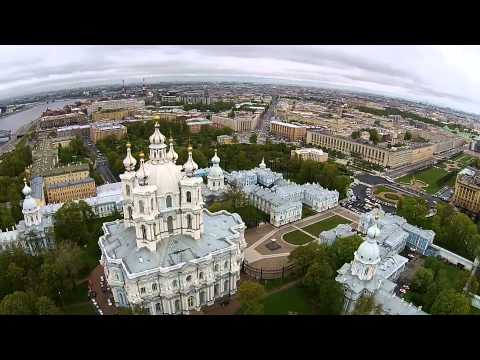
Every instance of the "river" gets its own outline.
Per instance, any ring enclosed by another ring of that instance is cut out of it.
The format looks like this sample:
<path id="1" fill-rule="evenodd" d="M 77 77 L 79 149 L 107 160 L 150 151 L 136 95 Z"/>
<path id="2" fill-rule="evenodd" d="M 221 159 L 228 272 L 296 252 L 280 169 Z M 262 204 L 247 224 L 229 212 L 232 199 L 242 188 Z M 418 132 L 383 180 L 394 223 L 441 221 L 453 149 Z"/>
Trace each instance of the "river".
<path id="1" fill-rule="evenodd" d="M 4 117 L 0 117 L 0 130 L 12 130 L 13 133 L 19 128 L 24 125 L 30 123 L 35 120 L 39 118 L 41 115 L 47 108 L 54 109 L 62 108 L 66 105 L 73 104 L 80 99 L 69 99 L 65 100 L 58 100 L 52 103 L 41 103 L 32 107 L 32 108 L 9 115 Z"/>

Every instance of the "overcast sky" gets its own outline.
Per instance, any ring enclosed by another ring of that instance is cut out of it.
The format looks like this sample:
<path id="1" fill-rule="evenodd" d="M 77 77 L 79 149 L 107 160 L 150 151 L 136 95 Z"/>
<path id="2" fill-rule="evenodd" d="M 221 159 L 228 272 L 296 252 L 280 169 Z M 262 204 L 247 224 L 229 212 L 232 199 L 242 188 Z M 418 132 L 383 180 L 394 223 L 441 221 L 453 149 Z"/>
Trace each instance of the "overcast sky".
<path id="1" fill-rule="evenodd" d="M 120 83 L 124 78 L 127 83 L 140 82 L 143 77 L 147 82 L 182 80 L 252 80 L 270 82 L 289 82 L 315 86 L 333 87 L 364 91 L 434 103 L 480 114 L 480 46 L 219 46 L 181 46 L 0 46 L 0 99 L 43 91 L 112 83 Z"/>

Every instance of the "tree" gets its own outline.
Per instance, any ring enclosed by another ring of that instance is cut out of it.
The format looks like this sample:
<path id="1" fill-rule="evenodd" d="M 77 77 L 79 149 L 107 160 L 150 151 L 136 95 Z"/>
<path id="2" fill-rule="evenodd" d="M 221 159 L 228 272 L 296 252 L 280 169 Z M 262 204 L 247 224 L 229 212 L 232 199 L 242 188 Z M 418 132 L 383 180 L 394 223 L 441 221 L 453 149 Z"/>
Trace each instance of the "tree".
<path id="1" fill-rule="evenodd" d="M 466 296 L 464 294 L 455 292 L 453 289 L 448 289 L 441 292 L 440 293 L 434 302 L 431 308 L 431 313 L 434 315 L 461 315 L 470 313 L 471 309 L 470 299 Z"/>
<path id="2" fill-rule="evenodd" d="M 335 260 L 336 265 L 335 268 L 339 268 L 346 263 L 350 263 L 353 259 L 354 253 L 358 248 L 363 241 L 363 239 L 358 235 L 355 235 L 339 239 L 331 246 L 331 250 Z"/>
<path id="3" fill-rule="evenodd" d="M 45 296 L 40 296 L 36 301 L 35 306 L 36 310 L 36 314 L 41 315 L 58 315 L 62 313 L 60 309 L 56 307 L 53 301 L 47 297 Z"/>
<path id="4" fill-rule="evenodd" d="M 434 278 L 434 274 L 433 270 L 425 268 L 420 268 L 415 274 L 412 280 L 412 290 L 423 293 L 427 292 L 428 288 L 430 287 L 433 282 Z"/>
<path id="5" fill-rule="evenodd" d="M 412 135 L 410 131 L 407 130 L 405 133 L 404 138 L 406 140 L 410 140 L 412 139 Z"/>
<path id="6" fill-rule="evenodd" d="M 21 291 L 15 291 L 15 292 L 4 297 L 0 304 L 0 314 L 5 315 L 31 315 L 35 314 L 36 310 L 35 309 L 34 298 L 31 294 Z"/>
<path id="7" fill-rule="evenodd" d="M 237 297 L 242 309 L 242 313 L 250 315 L 259 314 L 264 314 L 264 299 L 266 294 L 263 285 L 255 282 L 250 281 L 246 281 L 241 283 L 238 289 L 238 293 Z"/>
<path id="8" fill-rule="evenodd" d="M 408 223 L 422 227 L 425 222 L 425 218 L 428 212 L 428 206 L 425 200 L 420 198 L 406 197 L 402 197 L 398 202 L 397 213 L 400 216 L 404 217 Z"/>
<path id="9" fill-rule="evenodd" d="M 376 304 L 375 300 L 373 296 L 362 295 L 360 299 L 358 301 L 354 309 L 351 313 L 351 315 L 381 315 L 383 312 L 383 308 L 381 304 Z"/>
<path id="10" fill-rule="evenodd" d="M 288 258 L 290 262 L 295 263 L 295 272 L 301 276 L 306 274 L 309 269 L 310 265 L 314 263 L 316 259 L 321 258 L 328 258 L 328 251 L 326 245 L 322 245 L 315 242 L 311 242 L 304 246 L 300 246 L 294 249 L 290 254 Z"/>
<path id="11" fill-rule="evenodd" d="M 81 246 L 86 245 L 91 237 L 91 233 L 93 222 L 92 222 L 96 217 L 91 207 L 85 201 L 79 201 L 78 203 L 74 202 L 67 202 L 55 213 L 55 221 L 54 232 L 56 241 L 59 242 L 70 240 Z"/>
<path id="12" fill-rule="evenodd" d="M 257 134 L 254 133 L 250 136 L 249 141 L 252 144 L 256 144 L 257 142 Z"/>
<path id="13" fill-rule="evenodd" d="M 333 278 L 335 273 L 331 266 L 325 258 L 317 258 L 314 263 L 310 265 L 304 278 L 302 283 L 305 288 L 308 292 L 314 296 L 318 294 L 318 290 L 325 281 Z"/>

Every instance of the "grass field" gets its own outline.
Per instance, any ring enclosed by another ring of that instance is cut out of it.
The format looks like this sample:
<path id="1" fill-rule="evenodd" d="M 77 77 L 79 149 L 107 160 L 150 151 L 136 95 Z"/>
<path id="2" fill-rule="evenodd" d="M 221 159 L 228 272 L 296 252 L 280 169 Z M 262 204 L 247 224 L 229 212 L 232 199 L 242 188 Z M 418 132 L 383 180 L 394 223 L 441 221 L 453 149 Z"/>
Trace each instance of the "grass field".
<path id="1" fill-rule="evenodd" d="M 309 302 L 307 297 L 303 290 L 298 286 L 294 286 L 287 289 L 270 295 L 265 298 L 264 309 L 265 315 L 287 315 L 291 312 L 301 315 L 306 315 L 314 313 L 312 306 Z"/>
<path id="2" fill-rule="evenodd" d="M 311 209 L 311 208 L 304 205 L 303 204 L 302 211 L 302 219 L 316 214 L 317 212 Z"/>
<path id="3" fill-rule="evenodd" d="M 398 179 L 398 182 L 403 183 L 410 184 L 410 182 L 413 177 L 426 183 L 429 185 L 425 190 L 427 192 L 432 194 L 438 192 L 443 185 L 453 186 L 455 181 L 455 177 L 453 177 L 447 182 L 443 184 L 441 183 L 441 179 L 449 173 L 445 170 L 437 167 L 431 167 L 433 168 L 426 169 L 411 175 L 408 175 Z"/>
<path id="4" fill-rule="evenodd" d="M 333 216 L 302 228 L 305 231 L 317 237 L 321 231 L 329 230 L 335 227 L 340 224 L 350 223 L 350 221 L 344 218 L 337 215 Z M 283 236 L 283 240 L 295 245 L 301 245 L 309 242 L 314 239 L 299 230 L 295 230 L 295 231 L 288 233 Z"/>

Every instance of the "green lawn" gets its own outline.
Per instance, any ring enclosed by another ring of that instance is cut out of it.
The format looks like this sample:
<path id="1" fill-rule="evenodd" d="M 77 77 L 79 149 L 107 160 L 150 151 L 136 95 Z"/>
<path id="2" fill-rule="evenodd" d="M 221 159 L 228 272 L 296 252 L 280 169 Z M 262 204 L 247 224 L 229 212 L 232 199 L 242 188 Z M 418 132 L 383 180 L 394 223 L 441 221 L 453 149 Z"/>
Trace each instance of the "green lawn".
<path id="1" fill-rule="evenodd" d="M 265 315 L 287 315 L 291 312 L 294 312 L 300 315 L 306 315 L 315 313 L 304 292 L 299 286 L 294 286 L 287 289 L 270 295 L 266 297 L 264 305 L 264 311 Z"/>
<path id="2" fill-rule="evenodd" d="M 337 215 L 331 217 L 302 228 L 305 231 L 313 235 L 318 237 L 319 233 L 326 230 L 329 230 L 336 227 L 337 225 L 342 224 L 350 223 L 350 221 L 344 218 Z M 296 245 L 301 245 L 309 242 L 315 239 L 298 230 L 295 231 L 288 233 L 283 236 L 283 239 L 289 243 Z"/>
<path id="3" fill-rule="evenodd" d="M 411 178 L 413 177 L 426 183 L 429 185 L 425 190 L 426 192 L 431 193 L 435 193 L 440 190 L 441 187 L 445 185 L 453 186 L 455 179 L 454 175 L 450 180 L 443 184 L 441 181 L 442 178 L 446 176 L 448 172 L 441 168 L 433 167 L 421 171 L 414 174 L 405 176 L 397 180 L 402 183 L 410 183 Z"/>

